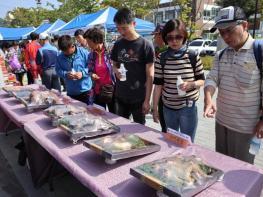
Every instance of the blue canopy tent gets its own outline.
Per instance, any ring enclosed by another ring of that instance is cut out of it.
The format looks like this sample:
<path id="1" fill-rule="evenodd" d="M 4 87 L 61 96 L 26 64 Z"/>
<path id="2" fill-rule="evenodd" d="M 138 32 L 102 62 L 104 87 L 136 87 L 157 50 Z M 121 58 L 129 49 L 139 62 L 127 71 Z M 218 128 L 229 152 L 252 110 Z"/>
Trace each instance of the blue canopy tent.
<path id="1" fill-rule="evenodd" d="M 82 29 L 84 30 L 96 25 L 100 25 L 104 27 L 107 31 L 108 32 L 116 32 L 116 27 L 113 21 L 113 19 L 117 11 L 115 8 L 109 7 L 107 8 L 91 14 L 82 14 L 78 16 L 73 19 L 60 29 L 59 28 L 58 32 L 52 32 L 61 35 L 69 34 L 67 35 L 73 35 L 76 30 L 78 29 Z M 142 34 L 149 34 L 153 31 L 155 27 L 153 23 L 140 19 L 136 18 L 135 20 L 136 24 L 136 31 Z"/>
<path id="2" fill-rule="evenodd" d="M 64 20 L 58 19 L 45 31 L 48 33 L 52 33 L 53 31 L 57 31 L 57 29 L 58 29 L 65 25 L 67 23 L 63 21 Z"/>
<path id="3" fill-rule="evenodd" d="M 12 28 L 0 27 L 0 33 L 1 35 L 0 40 L 19 40 L 23 39 L 25 35 L 27 35 L 33 31 L 34 31 L 35 28 L 33 27 L 17 28 Z"/>
<path id="4" fill-rule="evenodd" d="M 33 31 L 38 34 L 45 32 L 47 29 L 48 31 L 48 27 L 49 28 L 53 25 L 49 23 L 44 22 L 46 23 L 43 23 Z"/>

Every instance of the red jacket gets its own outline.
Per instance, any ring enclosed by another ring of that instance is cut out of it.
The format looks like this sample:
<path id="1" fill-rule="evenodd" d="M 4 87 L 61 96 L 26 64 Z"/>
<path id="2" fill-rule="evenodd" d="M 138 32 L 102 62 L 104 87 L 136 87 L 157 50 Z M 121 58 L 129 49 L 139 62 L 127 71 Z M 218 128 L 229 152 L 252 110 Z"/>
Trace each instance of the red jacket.
<path id="1" fill-rule="evenodd" d="M 36 41 L 32 41 L 26 45 L 25 54 L 25 62 L 27 70 L 29 70 L 31 73 L 34 79 L 38 78 L 38 74 L 40 74 L 40 69 L 39 65 L 36 64 L 36 57 L 38 49 L 42 46 Z"/>

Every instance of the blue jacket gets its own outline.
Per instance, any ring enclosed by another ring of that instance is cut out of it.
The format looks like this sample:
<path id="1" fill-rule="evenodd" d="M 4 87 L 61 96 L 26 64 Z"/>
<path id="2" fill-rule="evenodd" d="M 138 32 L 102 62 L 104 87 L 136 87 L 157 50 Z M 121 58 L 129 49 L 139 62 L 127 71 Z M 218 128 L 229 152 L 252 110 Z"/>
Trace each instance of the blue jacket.
<path id="1" fill-rule="evenodd" d="M 51 68 L 51 67 L 55 67 L 56 63 L 56 59 L 57 59 L 58 52 L 57 48 L 48 43 L 47 42 L 44 46 L 38 49 L 36 59 L 36 63 L 37 65 L 41 65 L 41 68 L 44 70 Z"/>
<path id="2" fill-rule="evenodd" d="M 67 94 L 70 95 L 79 95 L 84 92 L 88 91 L 92 89 L 92 81 L 90 75 L 90 73 L 88 67 L 88 51 L 85 49 L 81 47 L 76 47 L 76 50 L 74 54 L 70 57 L 65 56 L 63 52 L 59 54 L 57 58 L 56 67 L 56 71 L 59 76 L 65 79 L 65 81 L 67 89 Z M 72 80 L 67 78 L 67 73 L 71 71 L 72 71 L 72 67 L 76 72 L 82 72 L 82 79 L 76 80 Z"/>

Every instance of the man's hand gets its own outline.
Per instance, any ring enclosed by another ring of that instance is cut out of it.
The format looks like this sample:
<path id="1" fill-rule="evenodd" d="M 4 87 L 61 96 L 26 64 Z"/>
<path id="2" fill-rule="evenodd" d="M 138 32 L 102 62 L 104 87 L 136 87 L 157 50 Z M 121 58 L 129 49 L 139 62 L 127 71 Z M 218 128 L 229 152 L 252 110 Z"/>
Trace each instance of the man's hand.
<path id="1" fill-rule="evenodd" d="M 148 114 L 150 109 L 150 102 L 144 101 L 142 108 L 142 111 L 144 114 Z"/>
<path id="2" fill-rule="evenodd" d="M 157 109 L 154 109 L 153 112 L 153 118 L 154 122 L 159 123 L 159 114 Z"/>
<path id="3" fill-rule="evenodd" d="M 208 102 L 206 103 L 205 101 L 204 110 L 203 117 L 212 118 L 216 117 L 215 116 L 215 114 L 217 110 L 216 105 L 212 102 Z"/>
<path id="4" fill-rule="evenodd" d="M 76 72 L 75 75 L 75 79 L 80 80 L 78 79 L 82 79 L 82 75 L 83 77 L 82 72 Z"/>
<path id="5" fill-rule="evenodd" d="M 75 79 L 75 73 L 71 72 L 68 72 L 67 74 L 67 78 L 73 80 Z"/>
<path id="6" fill-rule="evenodd" d="M 113 70 L 116 76 L 116 79 L 117 77 L 120 81 L 121 77 L 121 72 L 119 72 L 119 70 L 115 67 L 113 67 Z"/>
<path id="7" fill-rule="evenodd" d="M 259 121 L 254 129 L 254 131 L 255 135 L 259 138 L 263 138 L 263 120 L 259 120 Z"/>

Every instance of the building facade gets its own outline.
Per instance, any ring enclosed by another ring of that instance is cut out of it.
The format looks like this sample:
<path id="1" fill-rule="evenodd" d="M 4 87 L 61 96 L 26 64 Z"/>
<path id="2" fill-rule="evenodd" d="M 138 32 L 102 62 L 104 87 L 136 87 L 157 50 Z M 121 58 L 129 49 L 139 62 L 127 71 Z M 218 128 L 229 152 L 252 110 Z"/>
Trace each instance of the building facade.
<path id="1" fill-rule="evenodd" d="M 212 39 L 216 36 L 213 34 L 209 33 L 210 28 L 215 24 L 214 19 L 218 12 L 220 8 L 220 6 L 215 5 L 215 0 L 192 0 L 192 19 L 195 23 L 195 31 L 194 33 L 196 37 L 201 37 L 211 39 Z M 172 1 L 162 0 L 159 5 L 158 8 L 154 9 L 153 14 L 150 15 L 146 17 L 146 20 L 150 20 L 156 24 L 158 23 L 162 23 L 171 19 L 178 18 L 180 17 L 180 10 L 181 10 L 179 5 L 176 5 L 176 3 Z"/>

